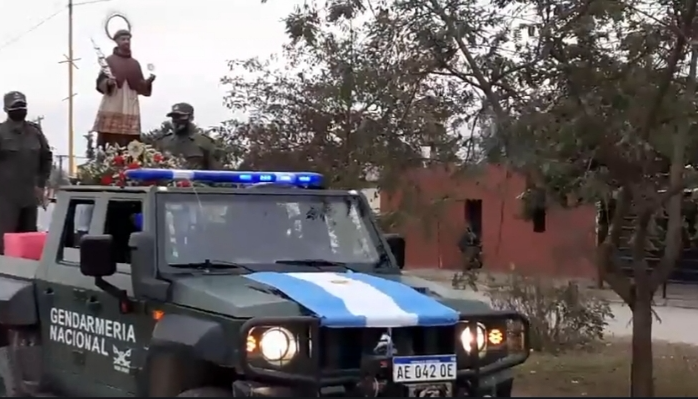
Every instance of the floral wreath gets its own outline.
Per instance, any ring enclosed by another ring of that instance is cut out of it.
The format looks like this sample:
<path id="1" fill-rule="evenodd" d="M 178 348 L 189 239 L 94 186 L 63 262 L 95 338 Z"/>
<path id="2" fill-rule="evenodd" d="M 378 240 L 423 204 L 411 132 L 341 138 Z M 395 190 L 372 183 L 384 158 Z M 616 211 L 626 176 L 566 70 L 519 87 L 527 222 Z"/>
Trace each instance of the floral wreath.
<path id="1" fill-rule="evenodd" d="M 125 172 L 129 170 L 143 168 L 176 169 L 184 168 L 186 163 L 183 158 L 174 156 L 168 153 L 162 153 L 150 145 L 134 140 L 125 147 L 117 145 L 107 144 L 105 148 L 98 148 L 93 159 L 78 167 L 78 184 L 89 185 L 120 186 L 151 186 L 158 185 L 187 187 L 192 184 L 188 181 L 138 181 L 127 179 Z"/>

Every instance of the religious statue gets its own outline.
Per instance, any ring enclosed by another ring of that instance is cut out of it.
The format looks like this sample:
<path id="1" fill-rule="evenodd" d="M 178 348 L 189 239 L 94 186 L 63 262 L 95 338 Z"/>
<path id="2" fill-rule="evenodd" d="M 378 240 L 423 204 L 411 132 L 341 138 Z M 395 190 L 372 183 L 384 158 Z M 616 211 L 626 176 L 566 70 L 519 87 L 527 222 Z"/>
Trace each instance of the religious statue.
<path id="1" fill-rule="evenodd" d="M 97 132 L 97 146 L 105 146 L 109 144 L 125 147 L 132 141 L 139 139 L 141 132 L 141 122 L 139 100 L 139 96 L 149 97 L 152 92 L 152 86 L 155 75 L 145 78 L 139 62 L 132 57 L 130 44 L 132 36 L 130 30 L 120 29 L 112 35 L 107 34 L 116 44 L 112 54 L 106 57 L 101 52 L 95 44 L 101 69 L 96 82 L 96 90 L 103 95 L 92 131 Z"/>

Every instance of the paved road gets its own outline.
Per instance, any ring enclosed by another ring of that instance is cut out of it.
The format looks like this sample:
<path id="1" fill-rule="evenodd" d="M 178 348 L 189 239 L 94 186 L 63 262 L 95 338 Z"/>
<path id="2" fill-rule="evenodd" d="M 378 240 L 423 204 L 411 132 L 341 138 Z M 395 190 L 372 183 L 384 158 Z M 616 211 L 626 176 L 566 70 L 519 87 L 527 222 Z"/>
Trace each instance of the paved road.
<path id="1" fill-rule="evenodd" d="M 653 326 L 653 339 L 698 345 L 698 309 L 690 309 L 667 306 L 655 307 L 656 313 L 661 320 L 655 320 Z M 631 313 L 628 307 L 614 303 L 610 305 L 616 318 L 608 322 L 607 333 L 619 336 L 627 336 L 632 334 Z M 426 286 L 442 295 L 450 297 L 487 301 L 486 297 L 480 292 L 475 292 L 471 290 L 454 290 L 447 286 L 433 281 L 422 280 Z"/>
<path id="2" fill-rule="evenodd" d="M 694 345 L 698 345 L 698 310 L 666 306 L 654 308 L 660 320 L 655 320 L 653 324 L 653 338 L 659 340 L 663 340 L 671 342 L 679 342 Z M 612 308 L 615 316 L 615 320 L 611 320 L 608 327 L 608 332 L 617 335 L 630 335 L 632 331 L 629 321 L 631 320 L 631 313 L 628 307 L 613 303 Z"/>

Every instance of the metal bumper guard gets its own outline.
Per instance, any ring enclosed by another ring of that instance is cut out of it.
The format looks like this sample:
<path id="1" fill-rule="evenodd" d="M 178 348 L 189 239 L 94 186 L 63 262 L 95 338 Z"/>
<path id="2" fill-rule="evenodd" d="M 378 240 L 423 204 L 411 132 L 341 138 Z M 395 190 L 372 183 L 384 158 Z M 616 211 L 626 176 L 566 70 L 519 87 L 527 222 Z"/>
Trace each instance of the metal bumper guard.
<path id="1" fill-rule="evenodd" d="M 307 338 L 305 344 L 301 342 L 301 350 L 304 346 L 310 353 L 308 364 L 303 367 L 302 373 L 285 371 L 280 368 L 261 368 L 250 363 L 247 351 L 247 336 L 256 327 L 266 327 L 283 326 L 290 329 L 302 329 L 310 332 L 309 337 L 320 337 L 320 320 L 311 316 L 297 317 L 254 318 L 245 322 L 241 328 L 239 348 L 242 370 L 248 380 L 274 383 L 284 386 L 292 386 L 317 392 L 320 388 L 359 383 L 377 372 L 375 366 L 380 363 L 382 373 L 392 376 L 392 362 L 390 356 L 370 356 L 361 369 L 348 369 L 332 373 L 324 372 L 320 365 L 322 343 L 310 345 Z M 483 378 L 525 362 L 529 355 L 529 321 L 522 315 L 515 312 L 489 312 L 481 314 L 460 315 L 461 323 L 467 323 L 471 331 L 476 331 L 478 323 L 510 321 L 521 322 L 523 329 L 523 345 L 521 353 L 510 355 L 489 364 L 482 365 L 482 360 L 474 342 L 469 355 L 468 368 L 457 370 L 456 387 L 467 387 L 470 392 L 479 391 L 479 381 Z M 457 344 L 458 337 L 453 337 Z"/>

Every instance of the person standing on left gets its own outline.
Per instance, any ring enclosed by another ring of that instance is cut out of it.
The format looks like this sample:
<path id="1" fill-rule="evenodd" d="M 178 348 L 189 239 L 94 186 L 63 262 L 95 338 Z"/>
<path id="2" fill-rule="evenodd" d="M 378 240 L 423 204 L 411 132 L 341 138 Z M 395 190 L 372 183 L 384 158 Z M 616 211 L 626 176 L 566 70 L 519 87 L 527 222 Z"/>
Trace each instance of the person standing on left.
<path id="1" fill-rule="evenodd" d="M 37 231 L 38 206 L 45 206 L 45 187 L 50 175 L 52 167 L 52 152 L 39 124 L 26 120 L 27 112 L 27 102 L 26 97 L 22 92 L 14 91 L 4 95 L 3 100 L 4 110 L 8 117 L 0 125 L 0 254 L 4 254 L 4 233 Z"/>

